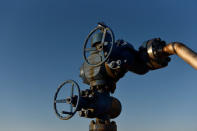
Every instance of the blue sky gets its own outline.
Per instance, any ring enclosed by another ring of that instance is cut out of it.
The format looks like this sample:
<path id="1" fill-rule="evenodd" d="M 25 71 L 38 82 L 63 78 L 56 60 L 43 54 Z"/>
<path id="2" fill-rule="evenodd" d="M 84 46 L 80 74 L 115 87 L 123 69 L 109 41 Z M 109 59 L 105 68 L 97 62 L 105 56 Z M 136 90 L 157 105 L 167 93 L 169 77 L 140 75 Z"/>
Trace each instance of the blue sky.
<path id="1" fill-rule="evenodd" d="M 79 77 L 79 68 L 83 62 L 82 51 L 83 43 L 90 30 L 96 26 L 97 22 L 103 21 L 113 29 L 116 39 L 123 39 L 133 44 L 136 49 L 140 46 L 142 42 L 155 37 L 160 37 L 168 42 L 177 41 L 183 42 L 197 52 L 197 24 L 197 19 L 196 15 L 197 9 L 195 0 L 148 0 L 121 0 L 107 1 L 101 0 L 97 1 L 87 0 L 82 1 L 70 0 L 1 0 L 0 3 L 0 130 L 5 131 L 69 131 L 88 130 L 90 119 L 80 118 L 77 113 L 75 117 L 68 121 L 59 120 L 54 113 L 52 104 L 55 91 L 59 84 L 68 79 L 73 79 L 77 81 L 82 89 L 88 88 Z M 121 115 L 115 119 L 118 125 L 118 131 L 187 131 L 197 131 L 197 91 L 196 80 L 197 72 L 176 56 L 171 56 L 172 60 L 166 68 L 150 72 L 145 75 L 141 76 L 132 73 L 128 73 L 125 77 L 118 82 L 116 91 L 113 95 L 121 101 L 123 109 Z"/>

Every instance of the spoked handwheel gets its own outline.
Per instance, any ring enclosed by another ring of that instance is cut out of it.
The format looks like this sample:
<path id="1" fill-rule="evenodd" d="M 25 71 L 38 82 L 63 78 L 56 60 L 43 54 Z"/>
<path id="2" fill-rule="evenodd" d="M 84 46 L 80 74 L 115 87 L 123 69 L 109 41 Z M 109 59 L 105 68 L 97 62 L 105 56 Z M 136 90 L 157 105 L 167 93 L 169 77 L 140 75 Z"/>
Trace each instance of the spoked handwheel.
<path id="1" fill-rule="evenodd" d="M 112 51 L 114 44 L 114 40 L 115 40 L 113 32 L 111 29 L 102 23 L 99 23 L 97 27 L 90 32 L 86 39 L 84 44 L 83 53 L 84 59 L 87 64 L 91 66 L 98 66 L 102 64 L 107 61 L 112 52 Z M 87 47 L 88 43 L 89 40 L 92 35 L 97 31 L 99 31 L 99 30 L 103 33 L 102 40 L 99 48 L 93 47 L 89 48 Z M 91 63 L 88 59 L 87 53 L 92 51 L 96 52 L 100 52 L 98 54 L 100 55 L 101 59 L 101 61 L 97 63 Z M 109 34 L 111 38 L 111 42 L 107 43 L 105 42 L 106 34 Z M 110 44 L 109 50 L 106 55 L 104 52 L 104 46 L 108 46 L 108 44 Z"/>
<path id="2" fill-rule="evenodd" d="M 54 107 L 55 113 L 57 116 L 58 117 L 62 120 L 67 120 L 74 116 L 74 115 L 76 112 L 79 104 L 80 94 L 80 89 L 78 85 L 75 81 L 71 80 L 70 80 L 63 82 L 57 89 L 57 90 L 54 97 Z M 57 99 L 58 96 L 61 89 L 65 87 L 66 88 L 70 88 L 65 86 L 68 84 L 71 84 L 71 89 L 70 96 L 68 97 L 66 97 L 62 99 Z M 57 108 L 57 106 L 59 103 L 63 103 L 71 105 L 70 106 L 70 110 L 68 111 L 64 111 L 64 110 L 60 112 L 59 111 Z M 77 93 L 78 94 L 74 95 L 74 90 L 76 88 Z"/>

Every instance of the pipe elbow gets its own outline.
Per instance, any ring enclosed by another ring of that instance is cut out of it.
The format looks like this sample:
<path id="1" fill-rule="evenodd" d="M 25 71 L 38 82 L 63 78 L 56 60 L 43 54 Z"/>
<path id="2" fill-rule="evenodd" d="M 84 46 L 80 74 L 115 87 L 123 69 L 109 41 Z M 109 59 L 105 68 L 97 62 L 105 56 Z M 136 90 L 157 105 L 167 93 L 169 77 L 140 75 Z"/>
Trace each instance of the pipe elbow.
<path id="1" fill-rule="evenodd" d="M 163 48 L 163 52 L 168 55 L 172 55 L 175 54 L 177 55 L 190 65 L 197 70 L 197 53 L 192 50 L 188 47 L 182 43 L 178 42 L 173 42 L 167 45 Z"/>

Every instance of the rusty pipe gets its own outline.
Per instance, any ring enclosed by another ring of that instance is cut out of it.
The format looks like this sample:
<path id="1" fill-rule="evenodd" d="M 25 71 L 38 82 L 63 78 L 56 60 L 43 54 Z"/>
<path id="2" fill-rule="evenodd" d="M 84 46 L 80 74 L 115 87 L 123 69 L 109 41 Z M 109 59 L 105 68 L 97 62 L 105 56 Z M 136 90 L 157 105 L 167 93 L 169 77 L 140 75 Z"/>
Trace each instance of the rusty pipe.
<path id="1" fill-rule="evenodd" d="M 197 70 L 197 53 L 192 50 L 185 45 L 179 42 L 173 42 L 171 43 L 170 43 L 163 48 L 163 52 L 167 54 L 167 55 L 171 55 L 175 54 L 177 55 L 190 65 Z"/>

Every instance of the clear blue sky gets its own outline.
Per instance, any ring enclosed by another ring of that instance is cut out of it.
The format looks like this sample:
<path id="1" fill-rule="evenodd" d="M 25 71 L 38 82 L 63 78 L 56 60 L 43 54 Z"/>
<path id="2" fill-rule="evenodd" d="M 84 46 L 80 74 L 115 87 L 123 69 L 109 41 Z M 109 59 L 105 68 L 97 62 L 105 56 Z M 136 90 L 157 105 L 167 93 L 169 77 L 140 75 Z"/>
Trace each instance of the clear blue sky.
<path id="1" fill-rule="evenodd" d="M 110 0 L 47 0 L 1 0 L 0 3 L 0 131 L 88 131 L 89 119 L 81 118 L 77 115 L 69 121 L 63 121 L 56 118 L 53 109 L 53 96 L 59 84 L 65 80 L 69 79 L 73 79 L 77 81 L 82 89 L 88 88 L 79 77 L 79 69 L 83 61 L 82 52 L 83 43 L 90 30 L 95 27 L 97 22 L 103 21 L 113 29 L 116 39 L 120 38 L 132 43 L 136 49 L 140 46 L 142 42 L 155 37 L 160 37 L 168 42 L 176 41 L 180 41 L 197 51 L 197 0 L 191 0 Z M 118 131 L 197 131 L 197 71 L 192 68 L 176 56 L 173 56 L 169 66 L 163 69 L 152 71 L 145 75 L 141 76 L 132 73 L 128 73 L 125 77 L 118 82 L 116 91 L 114 95 L 121 101 L 123 108 L 121 115 L 115 119 L 118 125 Z"/>

